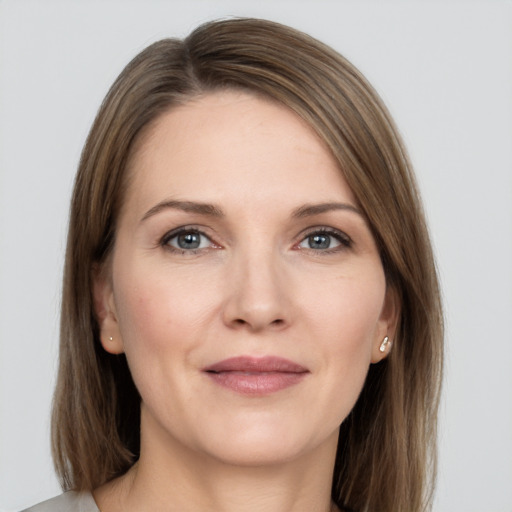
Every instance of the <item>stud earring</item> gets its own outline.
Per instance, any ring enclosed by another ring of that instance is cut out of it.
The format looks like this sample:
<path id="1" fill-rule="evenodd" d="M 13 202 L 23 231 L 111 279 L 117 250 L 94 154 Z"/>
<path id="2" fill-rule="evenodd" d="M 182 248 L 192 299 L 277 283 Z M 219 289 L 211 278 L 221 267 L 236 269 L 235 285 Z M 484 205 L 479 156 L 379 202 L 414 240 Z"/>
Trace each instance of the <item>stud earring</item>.
<path id="1" fill-rule="evenodd" d="M 111 335 L 109 338 L 110 343 L 111 342 L 113 341 L 113 337 Z"/>
<path id="2" fill-rule="evenodd" d="M 383 353 L 385 352 L 388 346 L 389 345 L 390 347 L 392 342 L 390 341 L 388 336 L 385 336 L 379 348 L 380 352 Z"/>

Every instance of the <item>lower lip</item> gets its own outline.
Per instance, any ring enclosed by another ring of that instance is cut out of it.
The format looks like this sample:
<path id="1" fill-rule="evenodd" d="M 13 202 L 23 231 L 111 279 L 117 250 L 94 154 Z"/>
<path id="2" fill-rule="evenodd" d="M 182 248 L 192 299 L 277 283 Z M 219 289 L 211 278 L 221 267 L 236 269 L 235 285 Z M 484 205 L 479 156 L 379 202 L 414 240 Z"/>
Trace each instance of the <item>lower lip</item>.
<path id="1" fill-rule="evenodd" d="M 241 394 L 258 396 L 271 394 L 295 385 L 302 381 L 308 372 L 297 373 L 289 372 L 245 372 L 229 371 L 220 373 L 207 372 L 207 375 L 217 384 Z"/>

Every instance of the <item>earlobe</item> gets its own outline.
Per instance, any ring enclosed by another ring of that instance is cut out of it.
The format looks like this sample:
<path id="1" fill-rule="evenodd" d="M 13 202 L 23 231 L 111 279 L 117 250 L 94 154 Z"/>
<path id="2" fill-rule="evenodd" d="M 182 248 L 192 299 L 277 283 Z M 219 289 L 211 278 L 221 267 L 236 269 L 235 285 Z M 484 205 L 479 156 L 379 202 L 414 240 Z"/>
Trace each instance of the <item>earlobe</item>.
<path id="1" fill-rule="evenodd" d="M 388 356 L 392 348 L 400 314 L 400 303 L 395 287 L 388 286 L 385 299 L 379 320 L 379 325 L 377 331 L 375 340 L 372 349 L 372 358 L 371 362 L 375 363 L 379 362 Z"/>
<path id="2" fill-rule="evenodd" d="M 377 341 L 372 348 L 372 356 L 371 363 L 377 363 L 381 361 L 386 358 L 390 354 L 393 344 L 393 342 L 390 337 L 387 335 Z"/>
<path id="3" fill-rule="evenodd" d="M 381 353 L 385 353 L 387 350 L 391 348 L 392 343 L 388 336 L 385 336 L 379 348 L 379 350 Z"/>
<path id="4" fill-rule="evenodd" d="M 122 341 L 120 337 L 116 338 L 113 336 L 109 336 L 105 339 L 103 335 L 101 335 L 101 343 L 105 351 L 116 355 L 124 353 L 124 347 Z"/>
<path id="5" fill-rule="evenodd" d="M 99 327 L 101 344 L 106 351 L 112 354 L 119 354 L 124 352 L 124 348 L 120 334 L 115 305 L 111 280 L 101 268 L 95 267 L 93 271 L 92 281 L 93 293 L 94 310 Z"/>

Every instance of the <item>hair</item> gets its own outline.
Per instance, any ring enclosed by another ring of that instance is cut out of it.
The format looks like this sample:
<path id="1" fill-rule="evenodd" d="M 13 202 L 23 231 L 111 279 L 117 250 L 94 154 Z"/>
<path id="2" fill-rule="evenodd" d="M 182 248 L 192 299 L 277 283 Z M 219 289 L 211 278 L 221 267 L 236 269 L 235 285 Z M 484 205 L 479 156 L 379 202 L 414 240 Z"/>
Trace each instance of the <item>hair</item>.
<path id="1" fill-rule="evenodd" d="M 165 112 L 198 96 L 225 89 L 248 91 L 285 105 L 308 123 L 331 151 L 367 219 L 378 246 L 387 282 L 398 298 L 401 312 L 390 357 L 371 367 L 356 405 L 341 426 L 332 486 L 332 499 L 339 507 L 353 511 L 404 512 L 428 510 L 431 506 L 436 464 L 436 428 L 442 369 L 443 318 L 436 270 L 421 203 L 407 155 L 393 120 L 375 91 L 357 69 L 337 52 L 306 34 L 276 23 L 255 19 L 227 19 L 203 24 L 183 40 L 165 39 L 151 45 L 134 58 L 121 73 L 103 101 L 83 149 L 72 197 L 63 285 L 59 370 L 53 405 L 52 446 L 54 461 L 63 489 L 91 490 L 128 470 L 140 456 L 140 398 L 129 371 L 125 356 L 108 354 L 101 346 L 91 290 L 93 270 L 106 263 L 114 244 L 117 218 L 124 198 L 128 163 L 144 130 Z"/>

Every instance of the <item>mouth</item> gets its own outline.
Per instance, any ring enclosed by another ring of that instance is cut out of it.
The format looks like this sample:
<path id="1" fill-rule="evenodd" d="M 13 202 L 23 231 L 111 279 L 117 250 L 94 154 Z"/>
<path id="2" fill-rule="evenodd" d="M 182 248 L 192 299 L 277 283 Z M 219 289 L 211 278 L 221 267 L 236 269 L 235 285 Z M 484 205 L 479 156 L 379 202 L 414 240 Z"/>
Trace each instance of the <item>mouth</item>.
<path id="1" fill-rule="evenodd" d="M 299 383 L 310 373 L 308 369 L 287 359 L 272 356 L 260 357 L 240 356 L 220 361 L 204 368 L 203 371 L 214 383 L 238 393 L 248 395 L 259 396 L 274 393 Z"/>

